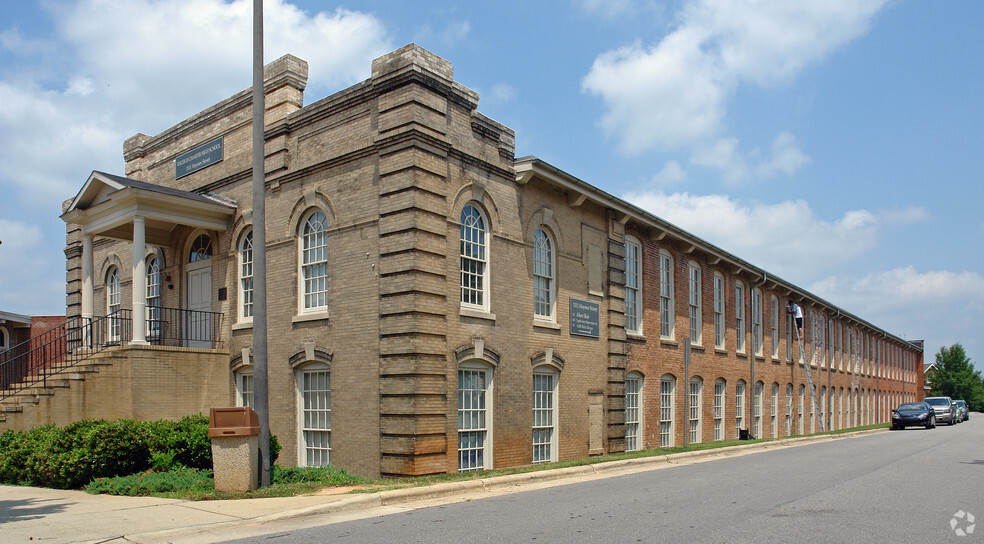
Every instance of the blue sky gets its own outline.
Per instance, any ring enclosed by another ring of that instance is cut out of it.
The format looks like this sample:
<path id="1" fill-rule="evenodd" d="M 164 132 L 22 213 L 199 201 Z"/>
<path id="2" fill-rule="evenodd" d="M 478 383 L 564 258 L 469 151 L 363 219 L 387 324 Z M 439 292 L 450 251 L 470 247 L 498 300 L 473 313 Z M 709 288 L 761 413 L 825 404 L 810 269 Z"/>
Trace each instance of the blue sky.
<path id="1" fill-rule="evenodd" d="M 984 294 L 980 173 L 984 171 L 984 33 L 984 3 L 859 0 L 746 1 L 730 0 L 611 0 L 443 2 L 265 0 L 266 60 L 292 53 L 310 62 L 308 103 L 369 77 L 371 59 L 413 41 L 454 63 L 455 79 L 480 93 L 480 111 L 516 130 L 517 156 L 534 155 L 586 181 L 638 205 L 904 338 L 927 340 L 927 363 L 940 346 L 962 341 L 972 359 L 981 356 Z M 138 132 L 154 134 L 251 84 L 251 0 L 66 0 L 4 3 L 0 10 L 0 277 L 0 310 L 29 314 L 64 313 L 64 223 L 59 219 L 61 202 L 75 194 L 93 169 L 123 174 L 122 141 Z"/>

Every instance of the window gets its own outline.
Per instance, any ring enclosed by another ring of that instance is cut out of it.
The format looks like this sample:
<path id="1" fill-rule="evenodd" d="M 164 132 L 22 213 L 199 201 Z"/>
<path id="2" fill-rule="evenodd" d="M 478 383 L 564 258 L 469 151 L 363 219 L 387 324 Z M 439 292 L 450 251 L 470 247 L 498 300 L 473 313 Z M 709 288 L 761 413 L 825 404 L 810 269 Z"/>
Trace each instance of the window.
<path id="1" fill-rule="evenodd" d="M 725 294 L 724 279 L 721 274 L 715 273 L 713 279 L 714 312 L 715 334 L 715 348 L 724 349 L 725 345 Z"/>
<path id="2" fill-rule="evenodd" d="M 801 384 L 799 388 L 798 411 L 798 434 L 804 434 L 804 420 L 805 398 L 805 386 Z"/>
<path id="3" fill-rule="evenodd" d="M 537 229 L 534 234 L 533 255 L 534 293 L 534 317 L 543 319 L 555 320 L 555 270 L 553 245 L 549 235 L 542 229 Z"/>
<path id="4" fill-rule="evenodd" d="M 725 399 L 726 383 L 722 378 L 715 381 L 714 400 L 714 440 L 722 440 L 725 438 L 724 433 L 724 424 L 723 426 Z"/>
<path id="5" fill-rule="evenodd" d="M 490 457 L 491 450 L 490 437 L 490 412 L 491 397 L 490 393 L 491 369 L 483 364 L 477 363 L 466 363 L 458 367 L 458 471 L 481 470 L 491 468 Z"/>
<path id="6" fill-rule="evenodd" d="M 674 334 L 673 305 L 674 300 L 673 295 L 673 262 L 668 252 L 660 250 L 660 336 L 666 338 L 672 338 Z"/>
<path id="7" fill-rule="evenodd" d="M 626 330 L 631 333 L 642 334 L 642 307 L 640 245 L 633 237 L 627 237 L 625 242 L 626 260 Z"/>
<path id="8" fill-rule="evenodd" d="M 736 389 L 736 426 L 739 431 L 745 429 L 745 406 L 744 408 L 746 383 L 742 380 L 737 382 Z"/>
<path id="9" fill-rule="evenodd" d="M 791 362 L 793 357 L 792 353 L 792 331 L 794 327 L 793 315 L 787 311 L 786 316 L 786 360 Z"/>
<path id="10" fill-rule="evenodd" d="M 254 376 L 252 367 L 247 367 L 236 374 L 237 406 L 250 407 L 255 406 L 254 401 Z"/>
<path id="11" fill-rule="evenodd" d="M 120 272 L 117 267 L 112 267 L 107 275 L 106 286 L 107 308 L 107 316 L 111 316 L 108 324 L 109 328 L 107 341 L 119 341 L 121 334 L 122 318 L 118 315 L 114 315 L 121 310 L 121 287 Z"/>
<path id="12" fill-rule="evenodd" d="M 701 442 L 701 438 L 702 386 L 702 380 L 698 377 L 694 377 L 689 381 L 688 403 L 689 443 L 697 443 Z"/>
<path id="13" fill-rule="evenodd" d="M 300 416 L 300 458 L 298 463 L 302 466 L 321 467 L 330 465 L 331 404 L 330 399 L 330 373 L 326 365 L 313 363 L 297 372 L 298 385 Z"/>
<path id="14" fill-rule="evenodd" d="M 629 373 L 626 378 L 626 451 L 634 451 L 642 449 L 643 445 L 640 439 L 641 433 L 640 400 L 640 396 L 642 384 L 642 376 L 636 373 Z"/>
<path id="15" fill-rule="evenodd" d="M 253 231 L 249 230 L 242 238 L 239 248 L 239 315 L 240 321 L 252 321 L 253 313 L 253 302 L 254 298 L 253 289 Z"/>
<path id="16" fill-rule="evenodd" d="M 465 206 L 461 213 L 460 242 L 461 300 L 462 306 L 488 312 L 488 279 L 487 238 L 486 221 L 476 206 L 470 204 Z"/>
<path id="17" fill-rule="evenodd" d="M 3 327 L 0 327 L 0 352 L 6 351 L 10 346 L 11 341 L 9 338 L 7 329 Z"/>
<path id="18" fill-rule="evenodd" d="M 211 258 L 213 254 L 211 239 L 207 234 L 200 234 L 193 242 L 189 252 L 189 262 L 192 263 L 202 261 Z"/>
<path id="19" fill-rule="evenodd" d="M 690 338 L 691 342 L 696 345 L 701 345 L 702 336 L 701 309 L 701 269 L 697 263 L 691 261 L 688 267 L 689 289 L 689 306 Z"/>
<path id="20" fill-rule="evenodd" d="M 827 411 L 827 397 L 826 386 L 822 386 L 820 390 L 820 402 L 821 406 L 820 410 L 819 419 L 821 425 L 829 425 L 829 422 L 826 417 Z M 824 430 L 830 430 L 829 428 Z"/>
<path id="21" fill-rule="evenodd" d="M 674 408 L 675 378 L 669 375 L 665 375 L 661 378 L 660 389 L 660 447 L 672 447 L 674 444 Z"/>
<path id="22" fill-rule="evenodd" d="M 764 382 L 759 381 L 754 384 L 753 395 L 753 423 L 754 435 L 757 439 L 762 437 L 762 424 L 763 402 L 763 396 Z"/>
<path id="23" fill-rule="evenodd" d="M 533 371 L 533 424 L 532 433 L 533 455 L 533 463 L 540 463 L 551 462 L 557 460 L 556 441 L 556 398 L 557 374 L 549 370 L 539 368 Z"/>
<path id="24" fill-rule="evenodd" d="M 302 226 L 301 233 L 301 254 L 302 307 L 301 312 L 322 311 L 327 309 L 327 220 L 325 215 L 321 210 L 316 210 L 308 215 Z"/>
<path id="25" fill-rule="evenodd" d="M 838 428 L 843 430 L 844 426 L 844 390 L 842 386 L 838 393 Z"/>
<path id="26" fill-rule="evenodd" d="M 789 437 L 792 433 L 792 420 L 793 390 L 793 386 L 790 382 L 786 387 L 785 412 L 785 435 Z"/>
<path id="27" fill-rule="evenodd" d="M 843 324 L 838 324 L 838 360 L 839 358 L 838 370 L 844 371 L 844 329 Z"/>
<path id="28" fill-rule="evenodd" d="M 753 354 L 761 356 L 763 352 L 763 319 L 762 294 L 759 289 L 753 289 L 752 296 L 752 322 Z"/>
<path id="29" fill-rule="evenodd" d="M 778 359 L 779 355 L 779 305 L 778 300 L 775 296 L 771 296 L 771 313 L 770 317 L 771 329 L 771 340 L 772 350 L 771 355 L 773 359 Z"/>
<path id="30" fill-rule="evenodd" d="M 778 413 L 779 391 L 779 383 L 773 383 L 772 385 L 771 404 L 771 434 L 772 438 L 778 438 L 778 418 L 777 420 Z"/>
<path id="31" fill-rule="evenodd" d="M 735 289 L 735 304 L 736 326 L 736 350 L 739 352 L 745 352 L 745 323 L 744 300 L 744 285 L 740 282 L 736 282 Z"/>
<path id="32" fill-rule="evenodd" d="M 160 338 L 161 328 L 161 272 L 160 259 L 157 257 L 152 257 L 147 261 L 146 272 L 146 333 L 149 338 Z"/>

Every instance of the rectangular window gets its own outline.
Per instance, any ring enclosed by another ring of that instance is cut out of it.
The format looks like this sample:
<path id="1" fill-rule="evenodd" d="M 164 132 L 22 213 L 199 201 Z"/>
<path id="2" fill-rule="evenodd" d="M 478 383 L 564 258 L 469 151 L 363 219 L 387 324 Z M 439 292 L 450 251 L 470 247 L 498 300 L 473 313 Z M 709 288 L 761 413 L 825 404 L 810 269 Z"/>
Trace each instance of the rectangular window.
<path id="1" fill-rule="evenodd" d="M 641 449 L 642 445 L 639 439 L 640 419 L 639 403 L 641 380 L 637 378 L 628 378 L 626 381 L 626 451 L 635 451 Z"/>
<path id="2" fill-rule="evenodd" d="M 724 435 L 723 419 L 724 417 L 724 406 L 725 382 L 715 382 L 714 403 L 714 440 L 724 440 Z"/>
<path id="3" fill-rule="evenodd" d="M 660 256 L 660 333 L 663 338 L 672 338 L 673 334 L 673 279 L 672 260 L 668 255 L 661 253 Z"/>
<path id="4" fill-rule="evenodd" d="M 626 330 L 632 333 L 641 334 L 641 294 L 640 271 L 640 247 L 636 244 L 627 240 L 625 245 L 626 257 Z"/>
<path id="5" fill-rule="evenodd" d="M 689 306 L 690 338 L 691 342 L 696 345 L 701 345 L 702 336 L 701 309 L 701 270 L 695 263 L 691 263 L 689 267 Z"/>
<path id="6" fill-rule="evenodd" d="M 779 308 L 778 299 L 774 295 L 771 299 L 771 313 L 770 317 L 771 327 L 772 359 L 778 359 L 779 357 Z"/>
<path id="7" fill-rule="evenodd" d="M 673 399 L 673 380 L 665 378 L 661 380 L 660 389 L 660 447 L 669 447 L 673 446 Z"/>
<path id="8" fill-rule="evenodd" d="M 757 289 L 753 289 L 752 298 L 752 321 L 753 353 L 760 356 L 763 352 L 763 320 L 762 293 Z"/>
<path id="9" fill-rule="evenodd" d="M 745 412 L 744 408 L 745 392 L 745 382 L 739 382 L 736 387 L 736 425 L 738 430 L 742 430 L 745 429 L 745 421 L 744 416 Z"/>
<path id="10" fill-rule="evenodd" d="M 460 243 L 461 305 L 483 310 L 487 309 L 487 298 L 484 293 L 487 287 L 486 274 L 487 269 L 486 234 L 485 220 L 476 207 L 470 204 L 465 206 L 461 214 Z"/>
<path id="11" fill-rule="evenodd" d="M 745 352 L 745 323 L 744 300 L 744 288 L 742 283 L 736 283 L 735 290 L 735 296 L 736 336 L 736 350 L 739 352 Z"/>
<path id="12" fill-rule="evenodd" d="M 238 375 L 240 402 L 240 406 L 246 407 L 250 407 L 254 406 L 254 378 L 253 374 L 248 374 L 242 373 Z"/>
<path id="13" fill-rule="evenodd" d="M 487 406 L 488 372 L 480 369 L 458 369 L 458 471 L 480 470 L 491 467 L 486 467 L 486 445 L 488 429 L 487 422 Z"/>
<path id="14" fill-rule="evenodd" d="M 689 443 L 699 443 L 701 440 L 700 424 L 701 406 L 701 380 L 690 380 L 689 387 L 688 411 L 689 427 Z"/>
<path id="15" fill-rule="evenodd" d="M 725 295 L 724 278 L 716 273 L 713 282 L 715 337 L 715 347 L 721 349 L 725 348 Z"/>
<path id="16" fill-rule="evenodd" d="M 302 371 L 302 437 L 304 445 L 305 466 L 316 467 L 328 466 L 330 462 L 330 443 L 331 421 L 330 398 L 330 379 L 328 370 Z"/>
<path id="17" fill-rule="evenodd" d="M 536 373 L 533 376 L 533 427 L 532 431 L 533 447 L 533 463 L 543 463 L 555 461 L 555 411 L 554 404 L 555 382 L 555 375 Z"/>

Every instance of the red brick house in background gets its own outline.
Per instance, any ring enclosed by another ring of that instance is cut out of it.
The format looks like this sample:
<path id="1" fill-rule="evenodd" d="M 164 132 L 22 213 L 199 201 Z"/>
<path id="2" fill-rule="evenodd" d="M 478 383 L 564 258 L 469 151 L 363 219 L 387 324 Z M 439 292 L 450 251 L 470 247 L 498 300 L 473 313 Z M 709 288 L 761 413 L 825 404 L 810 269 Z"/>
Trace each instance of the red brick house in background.
<path id="1" fill-rule="evenodd" d="M 478 112 L 479 95 L 453 79 L 452 64 L 413 44 L 374 60 L 369 80 L 305 105 L 306 62 L 288 55 L 265 67 L 265 143 L 270 427 L 284 446 L 279 462 L 304 466 L 335 465 L 365 475 L 415 475 L 506 467 L 711 440 L 804 434 L 824 425 L 836 429 L 887 421 L 895 404 L 922 398 L 922 345 L 907 341 L 536 157 L 515 157 L 515 133 Z M 154 136 L 138 134 L 124 142 L 125 176 L 93 171 L 76 196 L 66 201 L 67 315 L 64 389 L 0 397 L 0 430 L 93 417 L 170 418 L 253 401 L 252 322 L 251 100 L 249 88 Z M 788 299 L 805 311 L 805 351 L 820 400 L 818 413 L 810 401 L 795 331 L 785 310 Z"/>

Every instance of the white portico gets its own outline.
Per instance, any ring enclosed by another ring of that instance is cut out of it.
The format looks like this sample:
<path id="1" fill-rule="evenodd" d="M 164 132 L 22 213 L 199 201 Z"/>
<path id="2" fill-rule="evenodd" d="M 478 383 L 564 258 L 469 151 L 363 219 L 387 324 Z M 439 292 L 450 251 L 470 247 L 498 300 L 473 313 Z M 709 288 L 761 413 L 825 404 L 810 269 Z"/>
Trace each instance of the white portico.
<path id="1" fill-rule="evenodd" d="M 225 199 L 151 184 L 101 172 L 94 171 L 61 217 L 65 222 L 80 225 L 82 230 L 82 256 L 81 317 L 90 321 L 94 317 L 93 241 L 96 236 L 132 241 L 132 311 L 133 319 L 131 344 L 146 345 L 147 324 L 146 298 L 147 280 L 145 255 L 147 244 L 169 247 L 172 243 L 172 232 L 178 225 L 214 231 L 225 231 L 236 208 L 235 204 Z"/>

